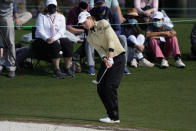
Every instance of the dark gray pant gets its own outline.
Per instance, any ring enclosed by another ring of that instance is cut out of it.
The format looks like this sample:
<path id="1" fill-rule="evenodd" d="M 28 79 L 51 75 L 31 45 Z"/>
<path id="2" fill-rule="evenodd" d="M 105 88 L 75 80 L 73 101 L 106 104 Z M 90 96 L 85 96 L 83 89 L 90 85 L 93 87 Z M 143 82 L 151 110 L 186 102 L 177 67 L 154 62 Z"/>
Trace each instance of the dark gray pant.
<path id="1" fill-rule="evenodd" d="M 119 55 L 115 57 L 114 58 L 114 63 L 112 67 L 108 69 L 106 73 L 102 79 L 100 83 L 100 84 L 97 85 L 97 91 L 105 107 L 109 118 L 113 120 L 118 120 L 119 118 L 118 105 L 118 101 L 117 88 L 118 88 L 123 75 L 124 70 L 125 66 L 125 57 L 124 53 Z M 101 65 L 101 67 L 99 70 L 97 77 L 97 80 L 98 82 L 101 77 L 106 68 L 104 61 Z"/>
<path id="2" fill-rule="evenodd" d="M 6 43 L 3 41 L 2 41 L 4 45 L 4 56 L 0 61 L 0 70 L 2 70 L 2 66 L 4 65 L 8 71 L 14 71 L 16 70 L 15 61 L 14 59 L 16 55 L 15 50 L 15 34 L 13 24 L 14 26 L 13 21 L 13 17 L 11 16 L 6 16 L 4 17 L 0 17 L 0 26 L 5 26 L 1 28 L 0 29 L 0 30 L 3 36 L 6 41 Z"/>

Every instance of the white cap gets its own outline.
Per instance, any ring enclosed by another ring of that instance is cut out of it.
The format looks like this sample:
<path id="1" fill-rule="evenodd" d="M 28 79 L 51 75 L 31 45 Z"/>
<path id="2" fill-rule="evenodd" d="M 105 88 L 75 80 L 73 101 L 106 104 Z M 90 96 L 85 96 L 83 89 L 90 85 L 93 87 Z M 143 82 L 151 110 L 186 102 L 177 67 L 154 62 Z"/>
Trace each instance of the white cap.
<path id="1" fill-rule="evenodd" d="M 57 6 L 57 1 L 55 0 L 47 0 L 46 2 L 46 6 L 51 5 L 49 4 L 53 4 Z"/>
<path id="2" fill-rule="evenodd" d="M 81 12 L 78 17 L 78 23 L 82 23 L 86 21 L 89 16 L 91 16 L 90 13 L 89 13 L 85 11 L 83 12 Z"/>
<path id="3" fill-rule="evenodd" d="M 164 17 L 163 13 L 158 11 L 159 12 L 155 12 L 152 16 L 152 19 L 160 19 L 164 18 Z"/>

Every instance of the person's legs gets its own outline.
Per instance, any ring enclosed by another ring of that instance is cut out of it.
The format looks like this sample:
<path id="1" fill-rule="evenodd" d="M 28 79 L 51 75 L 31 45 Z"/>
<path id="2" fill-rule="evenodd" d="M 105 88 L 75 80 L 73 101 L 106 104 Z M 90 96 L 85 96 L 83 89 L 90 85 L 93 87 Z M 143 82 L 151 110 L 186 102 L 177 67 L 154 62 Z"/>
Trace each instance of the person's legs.
<path id="1" fill-rule="evenodd" d="M 93 68 L 95 68 L 94 53 L 94 47 L 91 46 L 88 42 L 87 40 L 85 43 L 85 51 L 87 56 L 87 60 L 88 72 L 90 75 L 95 75 L 95 69 Z"/>
<path id="2" fill-rule="evenodd" d="M 142 52 L 137 52 L 139 53 L 135 52 L 137 58 L 139 62 L 139 64 L 137 65 L 141 66 L 150 67 L 154 67 L 154 64 L 152 63 L 146 59 L 144 57 Z M 140 34 L 141 35 L 138 35 L 137 39 L 138 45 L 144 45 L 145 39 L 144 35 Z"/>
<path id="3" fill-rule="evenodd" d="M 73 66 L 73 64 L 71 68 L 73 53 L 73 44 L 69 39 L 65 38 L 61 38 L 60 41 L 61 46 L 62 48 L 64 61 L 65 63 L 65 67 L 64 72 L 68 75 L 73 77 L 74 76 L 74 72 L 72 68 Z"/>
<path id="4" fill-rule="evenodd" d="M 13 20 L 12 16 L 8 16 L 1 18 L 0 23 L 0 25 L 7 26 L 6 28 L 0 28 L 1 34 L 4 36 L 2 36 L 6 41 L 7 42 L 3 41 L 5 49 L 4 52 L 4 56 L 2 60 L 0 61 L 0 65 L 4 65 L 8 71 L 8 77 L 15 77 L 15 69 L 16 71 L 15 60 L 16 56 L 15 51 L 15 36 L 13 24 Z"/>
<path id="5" fill-rule="evenodd" d="M 168 57 L 169 59 L 170 55 L 173 55 L 176 61 L 174 64 L 176 67 L 180 68 L 184 68 L 185 66 L 185 65 L 182 61 L 180 57 L 181 57 L 180 49 L 179 48 L 178 41 L 176 36 L 169 38 L 166 40 L 166 43 L 163 49 L 163 52 L 167 59 Z"/>
<path id="6" fill-rule="evenodd" d="M 53 61 L 52 62 L 54 66 L 55 71 L 56 70 L 60 70 L 59 66 L 60 60 L 60 58 L 55 58 L 51 60 Z"/>
<path id="7" fill-rule="evenodd" d="M 103 77 L 101 82 L 96 86 L 98 86 L 97 90 L 100 97 L 106 109 L 108 116 L 111 120 L 119 120 L 118 107 L 118 102 L 117 89 L 119 85 L 123 75 L 125 64 L 125 55 L 123 54 L 114 58 L 114 66 L 113 64 L 112 68 L 108 69 L 104 77 Z M 105 69 L 104 64 L 105 63 L 103 63 L 98 73 L 97 80 L 99 80 Z"/>
<path id="8" fill-rule="evenodd" d="M 151 49 L 153 54 L 155 55 L 155 59 L 160 58 L 165 58 L 163 54 L 161 49 L 160 48 L 159 43 L 158 45 L 158 40 L 154 39 L 152 39 L 149 41 L 149 45 Z"/>
<path id="9" fill-rule="evenodd" d="M 16 51 L 16 61 L 17 65 L 25 61 L 26 57 L 27 59 L 29 54 L 30 48 L 26 46 L 27 47 L 17 48 Z"/>
<path id="10" fill-rule="evenodd" d="M 127 65 L 128 53 L 128 49 L 127 40 L 125 35 L 119 35 L 118 37 L 121 44 L 125 50 L 125 66 L 124 73 L 126 74 L 130 74 L 132 73 L 128 70 Z"/>
<path id="11" fill-rule="evenodd" d="M 158 43 L 158 40 L 154 39 L 151 39 L 149 42 L 149 47 L 150 49 L 148 50 L 152 51 L 153 55 L 154 53 L 155 59 L 162 61 L 161 62 L 161 66 L 159 66 L 163 69 L 169 67 L 168 61 L 166 60 L 164 55 L 163 54 L 161 49 Z"/>
<path id="12" fill-rule="evenodd" d="M 169 58 L 171 54 L 172 55 L 175 57 L 177 55 L 181 55 L 178 43 L 177 37 L 175 37 L 177 36 L 166 39 L 166 42 L 163 48 L 163 53 L 166 58 Z"/>

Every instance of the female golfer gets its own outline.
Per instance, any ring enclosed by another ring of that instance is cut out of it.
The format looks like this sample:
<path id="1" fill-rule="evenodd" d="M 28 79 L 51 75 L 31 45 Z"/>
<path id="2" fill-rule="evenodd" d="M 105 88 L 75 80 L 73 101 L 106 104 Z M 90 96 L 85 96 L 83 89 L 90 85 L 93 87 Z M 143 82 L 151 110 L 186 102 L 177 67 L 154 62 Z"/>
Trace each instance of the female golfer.
<path id="1" fill-rule="evenodd" d="M 99 80 L 106 69 L 107 67 L 108 69 L 104 76 L 101 80 L 99 84 L 98 82 L 97 89 L 98 93 L 107 111 L 107 113 L 108 117 L 99 119 L 99 121 L 107 123 L 118 123 L 120 122 L 119 117 L 118 106 L 118 102 L 117 89 L 119 86 L 121 79 L 123 75 L 125 63 L 125 51 L 123 47 L 121 45 L 118 38 L 109 23 L 105 20 L 95 21 L 95 19 L 87 12 L 81 12 L 78 17 L 78 21 L 84 28 L 88 30 L 88 34 L 87 39 L 90 44 L 95 48 L 101 57 L 103 61 L 97 75 L 97 81 L 100 81 Z"/>

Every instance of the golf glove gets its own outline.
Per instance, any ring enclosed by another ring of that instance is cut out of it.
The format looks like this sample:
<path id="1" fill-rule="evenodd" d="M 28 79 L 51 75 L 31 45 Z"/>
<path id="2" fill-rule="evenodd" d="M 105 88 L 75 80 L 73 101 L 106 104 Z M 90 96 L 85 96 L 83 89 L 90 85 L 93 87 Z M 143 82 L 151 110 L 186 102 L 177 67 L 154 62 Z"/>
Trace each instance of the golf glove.
<path id="1" fill-rule="evenodd" d="M 113 65 L 114 63 L 113 58 L 108 58 L 108 61 L 110 65 Z"/>

